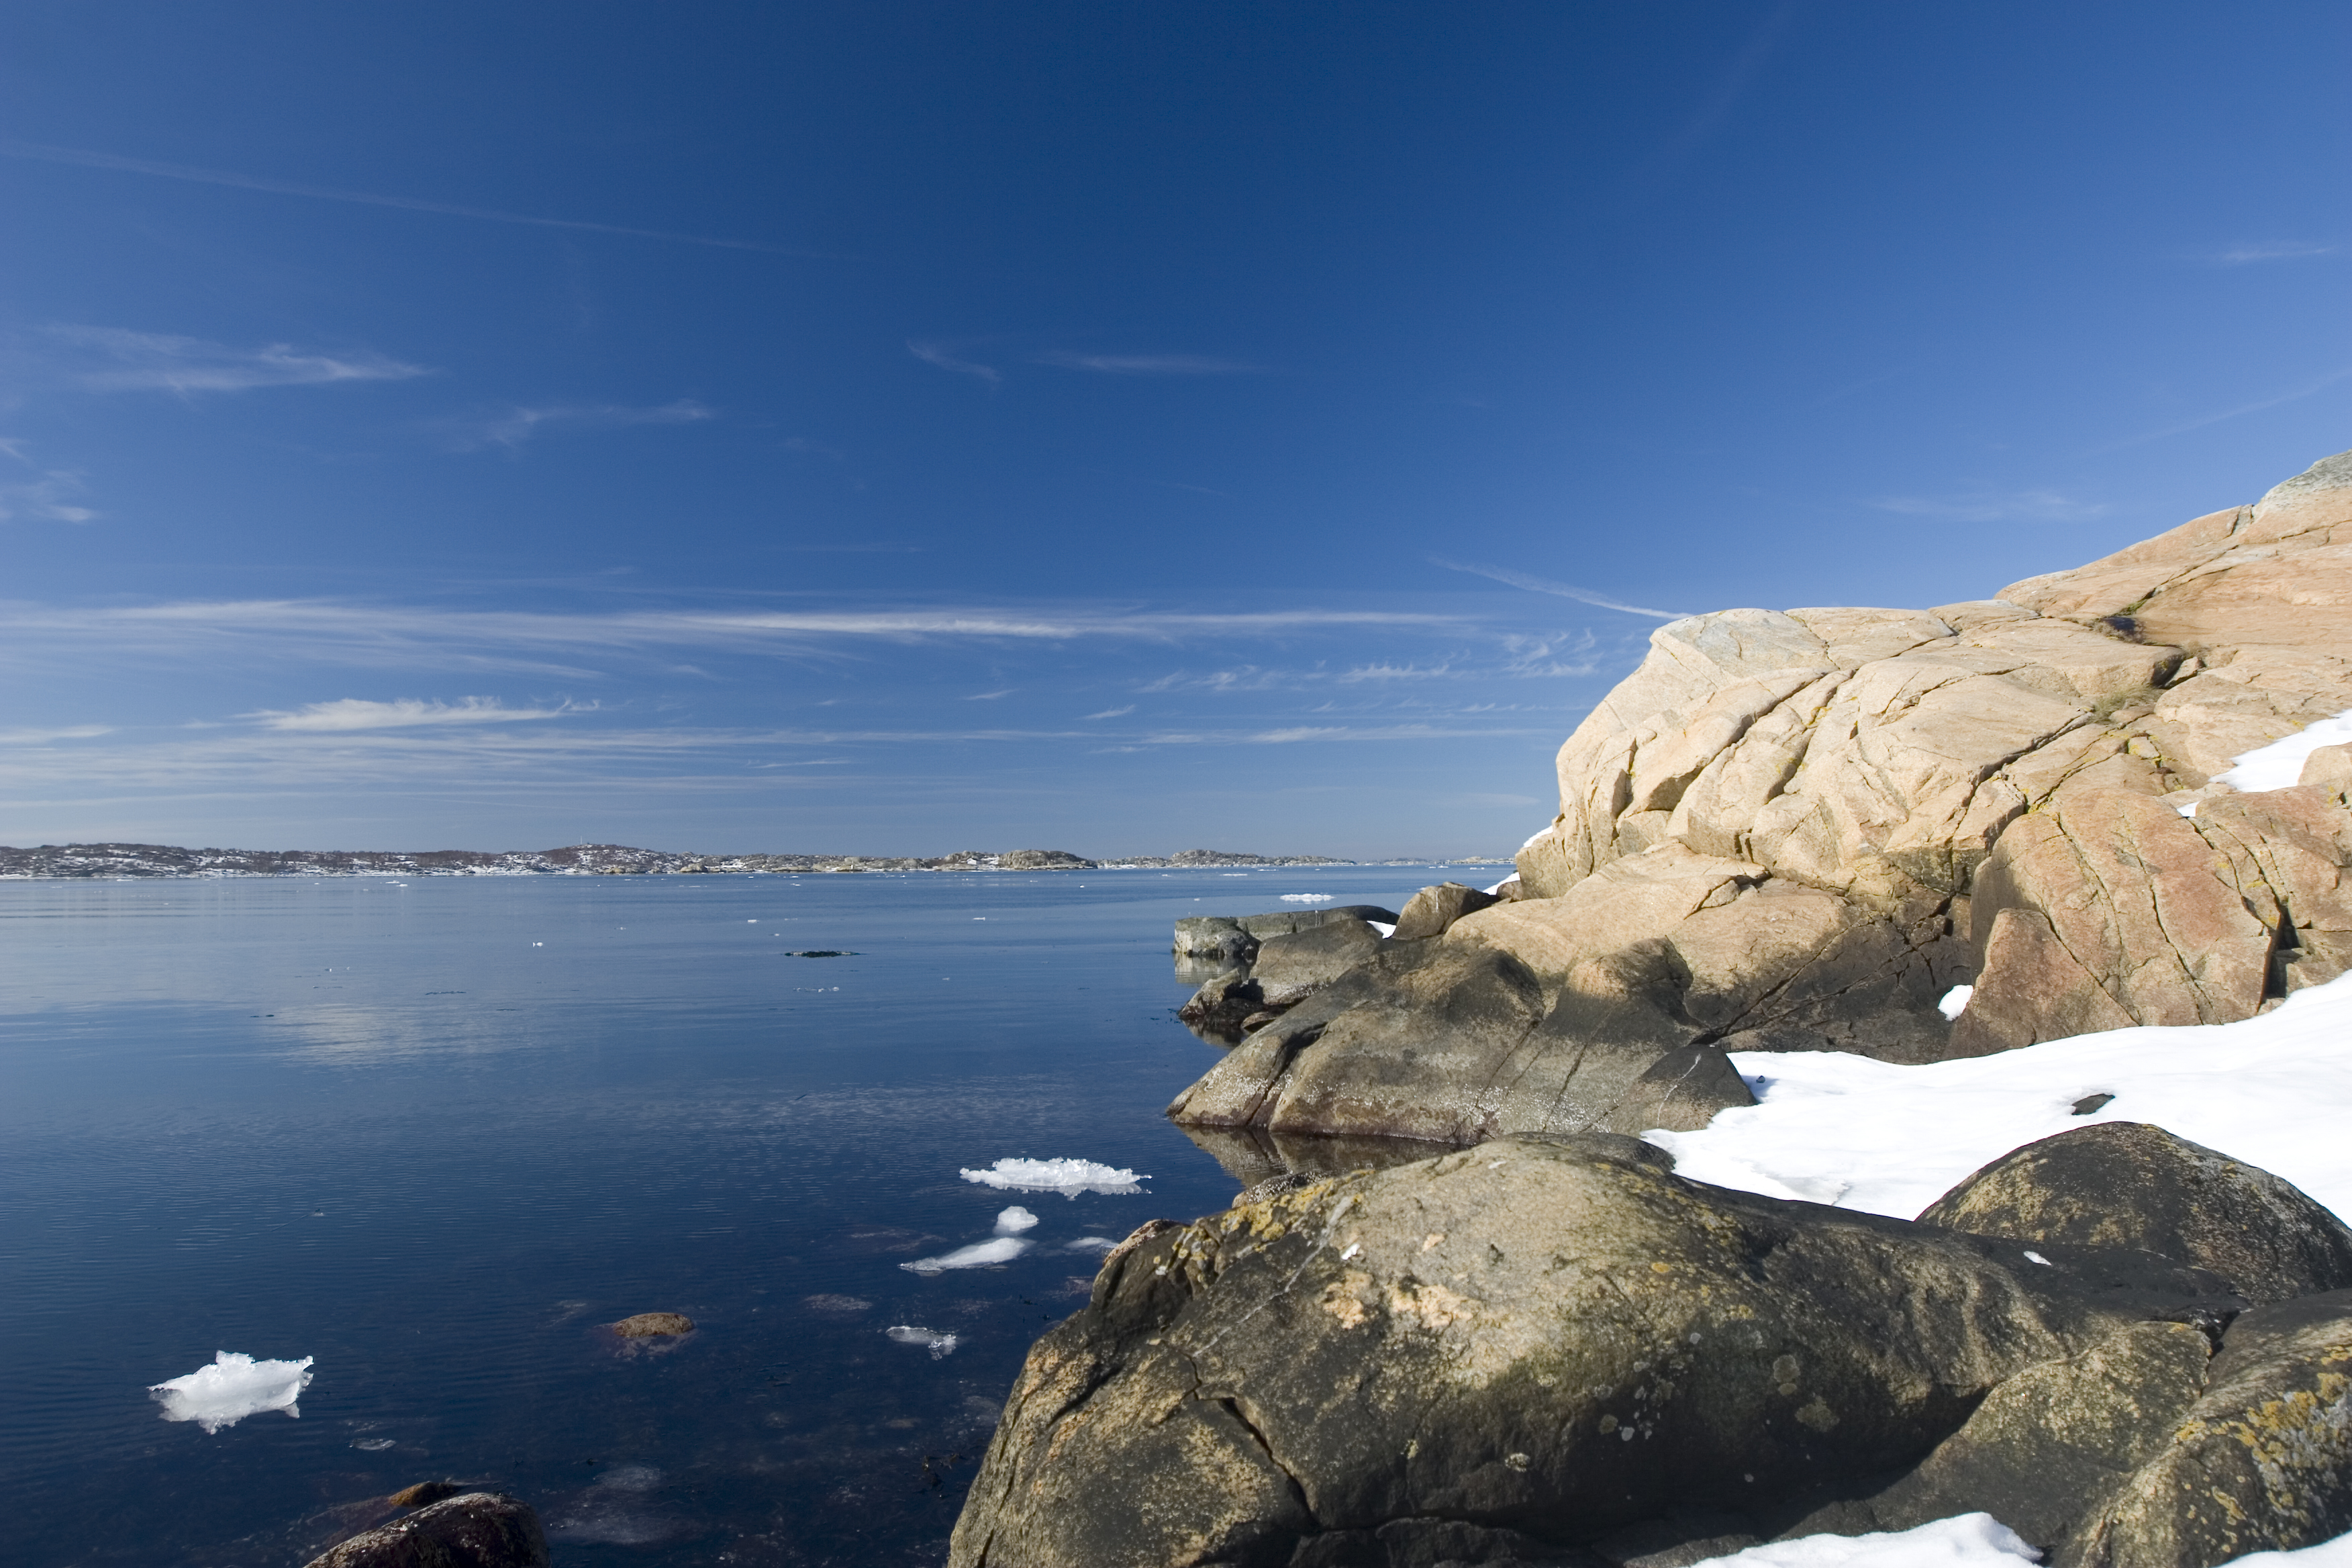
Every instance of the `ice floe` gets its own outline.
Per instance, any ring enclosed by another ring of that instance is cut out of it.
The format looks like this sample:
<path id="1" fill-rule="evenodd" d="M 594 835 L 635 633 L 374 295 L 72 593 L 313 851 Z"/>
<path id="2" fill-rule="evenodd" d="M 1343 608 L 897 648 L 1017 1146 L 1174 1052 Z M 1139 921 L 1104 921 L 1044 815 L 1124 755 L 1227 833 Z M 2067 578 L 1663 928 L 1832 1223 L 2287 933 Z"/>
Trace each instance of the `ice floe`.
<path id="1" fill-rule="evenodd" d="M 2213 777 L 2212 782 L 2243 793 L 2263 792 L 2294 785 L 2310 753 L 2320 747 L 2352 742 L 2352 709 L 2336 717 L 2315 722 L 2294 735 L 2233 757 L 2233 766 Z"/>
<path id="2" fill-rule="evenodd" d="M 1001 1190 L 1059 1192 L 1071 1198 L 1087 1192 L 1111 1194 L 1133 1194 L 1141 1191 L 1139 1184 L 1150 1176 L 1077 1158 L 1034 1159 L 1003 1158 L 983 1170 L 963 1168 L 959 1172 L 964 1180 Z"/>
<path id="3" fill-rule="evenodd" d="M 1759 1103 L 1719 1112 L 1704 1131 L 1643 1134 L 1675 1155 L 1679 1174 L 1714 1184 L 1909 1218 L 1971 1172 L 2027 1143 L 2100 1120 L 2151 1122 L 2180 1137 L 2262 1164 L 2343 1216 L 2352 1217 L 2352 1140 L 2342 1133 L 2352 1114 L 2352 973 L 2293 994 L 2272 1012 L 2231 1025 L 2132 1028 L 2053 1040 L 1987 1057 L 1904 1067 L 1843 1053 L 1734 1053 L 1732 1058 Z"/>
<path id="4" fill-rule="evenodd" d="M 1279 895 L 1282 901 L 1307 903 L 1335 902 L 1338 895 L 1312 893 Z"/>
<path id="5" fill-rule="evenodd" d="M 1076 1238 L 1066 1244 L 1065 1250 L 1076 1253 L 1098 1253 L 1107 1252 L 1118 1245 L 1117 1241 L 1107 1237 L 1088 1236 Z"/>
<path id="6" fill-rule="evenodd" d="M 935 1275 L 948 1270 L 983 1267 L 1010 1261 L 1030 1249 L 1034 1243 L 1013 1237 L 1000 1237 L 994 1239 L 968 1246 L 939 1257 L 923 1258 L 901 1264 L 900 1268 L 921 1275 Z"/>
<path id="7" fill-rule="evenodd" d="M 896 1325 L 884 1331 L 888 1338 L 897 1342 L 928 1347 L 933 1360 L 940 1360 L 953 1352 L 959 1342 L 956 1334 L 912 1325 Z"/>
<path id="8" fill-rule="evenodd" d="M 162 1418 L 172 1421 L 195 1421 L 206 1433 L 215 1433 L 252 1415 L 277 1409 L 299 1418 L 298 1398 L 312 1379 L 313 1356 L 296 1361 L 271 1360 L 257 1361 L 247 1353 L 217 1352 L 215 1362 L 194 1372 L 149 1386 L 150 1395 L 163 1405 Z"/>
<path id="9" fill-rule="evenodd" d="M 1847 1536 L 1823 1534 L 1764 1544 L 1699 1563 L 1696 1568 L 2014 1568 L 2014 1564 L 2040 1563 L 2041 1553 L 1988 1513 L 1976 1512 L 1931 1522 L 1908 1531 Z"/>
<path id="10" fill-rule="evenodd" d="M 995 1222 L 996 1233 L 1001 1236 L 1016 1235 L 1033 1228 L 1040 1223 L 1038 1216 L 1021 1205 L 1013 1205 L 1000 1212 Z"/>

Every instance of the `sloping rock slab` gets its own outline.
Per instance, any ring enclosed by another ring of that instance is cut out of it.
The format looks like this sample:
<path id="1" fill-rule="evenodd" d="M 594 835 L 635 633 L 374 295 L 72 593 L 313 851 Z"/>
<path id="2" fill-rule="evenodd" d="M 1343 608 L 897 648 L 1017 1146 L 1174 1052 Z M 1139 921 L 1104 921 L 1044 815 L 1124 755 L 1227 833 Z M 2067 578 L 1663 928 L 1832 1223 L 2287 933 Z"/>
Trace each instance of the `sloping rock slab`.
<path id="1" fill-rule="evenodd" d="M 2053 1248 L 2037 1266 L 2011 1243 L 1703 1186 L 1674 1177 L 1663 1154 L 1629 1138 L 1514 1138 L 1388 1171 L 1319 1183 L 1154 1235 L 1104 1266 L 1088 1306 L 1034 1346 L 957 1527 L 950 1560 L 960 1568 L 1273 1566 L 1315 1561 L 1313 1541 L 1413 1520 L 1452 1521 L 1570 1547 L 1675 1510 L 1748 1511 L 1762 1500 L 1906 1465 L 1954 1433 L 1991 1390 L 2030 1366 L 2075 1356 L 2144 1321 L 2219 1321 L 2242 1305 L 2209 1276 L 2144 1256 Z"/>
<path id="2" fill-rule="evenodd" d="M 311 1561 L 306 1568 L 548 1568 L 551 1559 L 538 1516 L 528 1505 L 503 1494 L 477 1492 L 453 1498 L 346 1541 Z"/>

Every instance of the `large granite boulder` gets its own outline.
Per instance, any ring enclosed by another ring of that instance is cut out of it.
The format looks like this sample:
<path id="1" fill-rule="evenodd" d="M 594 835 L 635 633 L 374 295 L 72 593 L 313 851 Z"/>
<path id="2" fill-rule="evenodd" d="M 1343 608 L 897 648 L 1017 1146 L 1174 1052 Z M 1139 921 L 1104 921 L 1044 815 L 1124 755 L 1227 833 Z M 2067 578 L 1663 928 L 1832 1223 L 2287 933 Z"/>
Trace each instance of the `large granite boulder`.
<path id="1" fill-rule="evenodd" d="M 1702 1026 L 1699 1038 L 1759 1048 L 1846 1048 L 1900 1061 L 1981 1053 L 2094 1027 L 2232 1019 L 2351 966 L 2352 807 L 2331 759 L 2298 789 L 2241 796 L 2214 783 L 2233 757 L 2352 708 L 2352 453 L 2276 487 L 2257 504 L 2210 515 L 2088 566 L 2014 584 L 1997 597 L 1930 609 L 1738 609 L 1673 622 L 1654 633 L 1650 656 L 1573 733 L 1559 752 L 1560 814 L 1517 858 L 1525 899 L 1456 921 L 1443 940 L 1481 942 L 1523 959 L 1552 993 L 1580 989 L 1577 965 L 1618 968 L 1621 955 L 1663 947 L 1669 1005 Z M 1961 980 L 1976 993 L 1955 1029 L 1936 1004 Z"/>
<path id="2" fill-rule="evenodd" d="M 957 1526 L 950 1561 L 965 1568 L 1314 1564 L 1534 1559 L 1621 1563 L 1670 1536 L 1747 1539 L 1781 1532 L 1836 1497 L 1868 1498 L 1950 1438 L 2004 1384 L 2138 1334 L 2161 1365 L 2200 1363 L 2210 1333 L 2243 1305 L 2212 1276 L 2145 1253 L 2045 1245 L 2032 1258 L 2012 1242 L 1707 1187 L 1675 1177 L 1663 1153 L 1627 1137 L 1513 1137 L 1400 1167 L 1295 1186 L 1185 1226 L 1151 1227 L 1106 1262 L 1087 1307 L 1034 1346 Z"/>
<path id="3" fill-rule="evenodd" d="M 2144 1249 L 2205 1268 L 2230 1281 L 2233 1293 L 2261 1303 L 2352 1288 L 2352 1229 L 2294 1185 L 2272 1173 L 2144 1123 L 2117 1121 L 2076 1128 L 2021 1147 L 1969 1176 L 1918 1215 L 1919 1222 L 2025 1242 Z"/>
<path id="4" fill-rule="evenodd" d="M 543 1530 L 534 1511 L 527 1504 L 501 1493 L 472 1492 L 436 1502 L 405 1517 L 351 1538 L 312 1560 L 306 1568 L 549 1568 L 551 1559 Z"/>
<path id="5" fill-rule="evenodd" d="M 1460 917 L 1502 901 L 1497 896 L 1452 881 L 1421 889 L 1400 913 L 1391 935 L 1398 940 L 1423 940 L 1444 934 Z"/>

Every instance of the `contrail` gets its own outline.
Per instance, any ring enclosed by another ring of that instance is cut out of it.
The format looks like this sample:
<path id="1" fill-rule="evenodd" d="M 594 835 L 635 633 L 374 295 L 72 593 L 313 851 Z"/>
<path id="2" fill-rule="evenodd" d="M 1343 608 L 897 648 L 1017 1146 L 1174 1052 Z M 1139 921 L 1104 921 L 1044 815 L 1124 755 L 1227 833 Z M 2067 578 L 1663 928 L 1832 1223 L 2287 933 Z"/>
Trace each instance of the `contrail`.
<path id="1" fill-rule="evenodd" d="M 530 216 L 406 197 L 336 190 L 239 174 L 120 156 L 103 153 L 0 139 L 0 156 L 100 169 L 309 198 L 372 205 L 502 223 L 649 238 L 668 242 L 808 258 L 842 259 L 832 253 L 764 242 L 722 238 L 583 221 Z"/>
<path id="2" fill-rule="evenodd" d="M 1589 590 L 1501 568 L 1454 562 L 1432 555 L 1432 563 L 1446 569 L 1482 576 L 1526 590 L 1560 596 L 1601 607 L 1669 621 L 1684 618 L 1684 612 L 1666 612 L 1623 603 Z"/>

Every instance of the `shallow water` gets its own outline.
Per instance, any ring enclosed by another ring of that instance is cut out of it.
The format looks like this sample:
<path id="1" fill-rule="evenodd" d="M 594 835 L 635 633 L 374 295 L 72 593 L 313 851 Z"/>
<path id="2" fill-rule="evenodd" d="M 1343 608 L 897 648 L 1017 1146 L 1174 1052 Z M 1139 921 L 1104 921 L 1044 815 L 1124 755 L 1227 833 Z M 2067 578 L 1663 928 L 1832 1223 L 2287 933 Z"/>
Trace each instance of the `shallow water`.
<path id="1" fill-rule="evenodd" d="M 1035 1334 L 1080 1306 L 1104 1237 L 1223 1206 L 1236 1182 L 1160 1112 L 1216 1055 L 1175 1022 L 1169 927 L 1181 915 L 1280 909 L 1284 892 L 1397 905 L 1437 872 L 1391 867 L 1250 872 L 0 883 L 0 1272 L 10 1394 L 0 1426 L 0 1477 L 15 1504 L 9 1560 L 28 1564 L 298 1564 L 393 1490 L 436 1477 L 497 1485 L 539 1508 L 561 1564 L 936 1563 L 1001 1404 Z M 165 1419 L 148 1385 L 194 1372 L 221 1351 L 315 1363 L 296 1418 L 267 1410 L 214 1433 Z M 1149 1174 L 1139 1194 L 1002 1192 L 958 1176 L 1006 1157 L 1082 1158 Z M 900 1267 L 989 1239 L 1012 1204 L 1039 1217 L 1013 1261 L 921 1275 Z M 683 1342 L 622 1342 L 601 1325 L 648 1310 L 685 1312 L 699 1326 Z"/>

